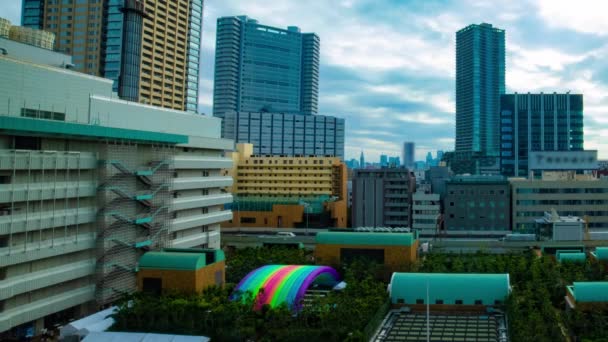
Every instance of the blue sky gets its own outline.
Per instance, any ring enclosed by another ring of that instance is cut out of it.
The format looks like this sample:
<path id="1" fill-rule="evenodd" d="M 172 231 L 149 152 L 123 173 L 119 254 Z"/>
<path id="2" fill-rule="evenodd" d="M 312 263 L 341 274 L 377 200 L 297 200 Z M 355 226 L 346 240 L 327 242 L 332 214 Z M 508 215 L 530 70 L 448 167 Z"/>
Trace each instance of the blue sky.
<path id="1" fill-rule="evenodd" d="M 346 158 L 357 157 L 363 149 L 368 161 L 376 161 L 381 153 L 400 156 L 400 144 L 404 141 L 416 141 L 418 159 L 423 159 L 428 151 L 454 149 L 454 95 L 455 31 L 469 24 L 487 22 L 507 31 L 507 92 L 564 92 L 583 93 L 585 104 L 585 148 L 599 150 L 600 158 L 608 159 L 608 48 L 607 2 L 603 0 L 561 0 L 515 1 L 463 0 L 454 1 L 424 0 L 409 1 L 402 0 L 205 0 L 200 97 L 202 112 L 211 113 L 216 18 L 220 16 L 247 14 L 264 24 L 282 27 L 299 26 L 303 32 L 316 32 L 321 39 L 320 113 L 346 118 Z M 20 1 L 1 0 L 0 15 L 19 23 Z"/>

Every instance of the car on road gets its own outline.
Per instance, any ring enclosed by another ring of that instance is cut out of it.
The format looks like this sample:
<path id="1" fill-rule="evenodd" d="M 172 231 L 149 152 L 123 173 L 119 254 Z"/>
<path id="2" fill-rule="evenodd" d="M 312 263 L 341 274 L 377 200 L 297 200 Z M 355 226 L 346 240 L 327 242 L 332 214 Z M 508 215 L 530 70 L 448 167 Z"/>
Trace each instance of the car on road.
<path id="1" fill-rule="evenodd" d="M 291 232 L 277 232 L 276 235 L 277 237 L 288 238 L 292 238 L 296 237 L 295 233 Z"/>

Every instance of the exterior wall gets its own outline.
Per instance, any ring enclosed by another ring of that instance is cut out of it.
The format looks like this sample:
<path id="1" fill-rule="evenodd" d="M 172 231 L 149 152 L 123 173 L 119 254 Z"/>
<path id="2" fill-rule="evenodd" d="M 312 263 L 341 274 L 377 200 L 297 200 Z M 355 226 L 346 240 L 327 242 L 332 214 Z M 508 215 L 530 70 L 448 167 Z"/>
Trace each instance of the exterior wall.
<path id="1" fill-rule="evenodd" d="M 499 156 L 500 150 L 500 116 L 500 94 L 505 93 L 505 31 L 494 27 L 489 24 L 484 23 L 479 25 L 470 25 L 456 32 L 456 141 L 455 145 L 456 152 L 479 152 L 484 155 Z"/>
<path id="2" fill-rule="evenodd" d="M 356 170 L 353 178 L 352 205 L 352 221 L 353 227 L 360 227 L 364 226 L 377 227 L 409 227 L 411 221 L 410 216 L 411 200 L 411 196 L 415 186 L 415 181 L 407 169 L 399 168 L 392 169 L 369 170 L 362 169 Z"/>
<path id="3" fill-rule="evenodd" d="M 319 37 L 313 33 L 302 34 L 296 26 L 283 29 L 261 25 L 255 20 L 242 15 L 237 17 L 220 17 L 217 21 L 216 53 L 214 95 L 214 115 L 221 118 L 228 111 L 258 111 L 265 110 L 269 112 L 307 114 L 313 114 L 317 112 L 320 47 Z M 256 65 L 256 68 L 246 68 L 245 65 Z"/>
<path id="4" fill-rule="evenodd" d="M 220 248 L 219 222 L 232 219 L 232 213 L 223 206 L 232 202 L 232 196 L 222 190 L 232 185 L 232 178 L 220 175 L 220 170 L 232 166 L 230 159 L 223 157 L 224 150 L 231 148 L 233 142 L 220 139 L 220 123 L 218 119 L 111 99 L 111 81 L 72 71 L 15 60 L 9 56 L 0 56 L 0 73 L 12 86 L 3 82 L 0 86 L 2 100 L 11 99 L 7 112 L 1 113 L 0 126 L 18 119 L 19 125 L 3 126 L 0 138 L 0 303 L 0 334 L 20 324 L 35 324 L 37 330 L 46 323 L 54 325 L 52 314 L 69 309 L 106 304 L 107 281 L 114 280 L 124 289 L 136 288 L 136 277 L 131 273 L 142 247 L 156 248 L 166 246 Z M 118 221 L 136 217 L 138 205 L 131 197 L 146 188 L 133 175 L 134 171 L 151 171 L 160 161 L 168 163 L 171 173 L 160 204 L 168 209 L 166 229 L 143 239 L 145 229 L 134 227 L 120 231 L 102 229 L 100 222 L 112 216 Z M 122 188 L 122 196 L 110 189 L 103 174 L 109 170 L 121 174 L 116 167 L 100 163 L 104 160 L 120 161 L 133 166 L 122 175 L 133 188 Z M 21 117 L 21 109 L 25 99 L 27 108 L 62 114 L 59 118 L 44 120 Z M 130 130 L 110 140 L 85 135 L 90 126 L 106 131 Z M 84 130 L 61 135 L 36 129 L 42 127 L 61 127 L 77 124 Z M 135 140 L 139 136 L 154 138 L 174 135 L 186 137 L 181 144 Z M 114 205 L 121 210 L 121 215 L 105 215 L 108 204 L 126 194 L 125 205 Z M 127 254 L 125 258 L 105 259 L 118 253 L 119 249 Z M 79 310 L 77 314 L 87 314 L 86 310 Z M 111 152 L 116 147 L 120 152 Z"/>
<path id="5" fill-rule="evenodd" d="M 254 145 L 253 153 L 259 155 L 302 156 L 332 156 L 344 158 L 344 140 L 345 124 L 344 119 L 330 116 L 314 115 L 303 115 L 280 113 L 232 112 L 225 112 L 222 117 L 222 137 L 233 140 L 237 143 L 250 143 Z"/>
<path id="6" fill-rule="evenodd" d="M 487 179 L 483 177 L 477 177 L 467 180 L 463 177 L 463 181 L 453 180 L 447 182 L 447 191 L 444 202 L 444 213 L 445 229 L 450 233 L 455 234 L 473 232 L 487 233 L 492 232 L 503 234 L 511 229 L 510 220 L 510 194 L 508 181 Z"/>
<path id="7" fill-rule="evenodd" d="M 577 94 L 516 94 L 501 95 L 501 173 L 506 176 L 528 177 L 528 155 L 530 151 L 582 151 L 584 146 L 583 127 L 583 95 Z"/>
<path id="8" fill-rule="evenodd" d="M 295 228 L 297 224 L 305 223 L 306 218 L 304 212 L 304 205 L 272 205 L 272 211 L 233 211 L 233 218 L 232 222 L 222 223 L 222 226 L 227 227 L 266 227 L 289 228 Z"/>
<path id="9" fill-rule="evenodd" d="M 608 226 L 608 178 L 597 179 L 589 178 L 585 180 L 571 176 L 565 178 L 550 180 L 545 177 L 545 179 L 510 179 L 512 190 L 512 222 L 515 230 L 528 230 L 533 228 L 534 220 L 543 217 L 544 212 L 554 209 L 562 216 L 576 216 L 587 219 L 590 230 L 605 230 Z"/>
<path id="10" fill-rule="evenodd" d="M 433 230 L 434 232 L 440 213 L 440 198 L 439 194 L 417 192 L 413 194 L 412 219 L 412 228 L 414 229 Z"/>
<path id="11" fill-rule="evenodd" d="M 316 244 L 314 252 L 315 261 L 317 264 L 330 265 L 339 267 L 341 263 L 341 249 L 361 249 L 384 250 L 384 274 L 389 275 L 395 272 L 399 272 L 408 271 L 410 265 L 417 261 L 418 240 L 411 246 L 389 246 L 367 245 L 344 245 L 322 244 Z"/>
<path id="12" fill-rule="evenodd" d="M 219 286 L 225 285 L 225 261 L 220 261 L 201 268 L 195 271 L 185 270 L 142 269 L 137 272 L 137 286 L 140 291 L 143 289 L 143 278 L 158 278 L 162 280 L 162 288 L 164 291 L 169 290 L 175 290 L 187 292 L 195 292 L 199 293 L 208 287 L 216 285 L 216 272 L 222 272 L 221 283 Z"/>

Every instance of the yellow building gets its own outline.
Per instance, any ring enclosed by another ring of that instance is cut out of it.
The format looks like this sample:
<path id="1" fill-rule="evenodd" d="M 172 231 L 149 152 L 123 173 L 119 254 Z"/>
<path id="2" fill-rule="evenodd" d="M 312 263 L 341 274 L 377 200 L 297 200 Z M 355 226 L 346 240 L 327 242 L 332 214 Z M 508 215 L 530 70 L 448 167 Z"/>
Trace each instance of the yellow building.
<path id="1" fill-rule="evenodd" d="M 225 227 L 278 227 L 283 228 L 306 227 L 346 227 L 347 203 L 347 173 L 345 164 L 338 157 L 297 157 L 259 156 L 253 155 L 253 144 L 237 144 L 237 151 L 229 153 L 233 160 L 233 168 L 226 171 L 235 179 L 230 191 L 234 195 L 233 210 L 233 221 L 224 224 Z"/>

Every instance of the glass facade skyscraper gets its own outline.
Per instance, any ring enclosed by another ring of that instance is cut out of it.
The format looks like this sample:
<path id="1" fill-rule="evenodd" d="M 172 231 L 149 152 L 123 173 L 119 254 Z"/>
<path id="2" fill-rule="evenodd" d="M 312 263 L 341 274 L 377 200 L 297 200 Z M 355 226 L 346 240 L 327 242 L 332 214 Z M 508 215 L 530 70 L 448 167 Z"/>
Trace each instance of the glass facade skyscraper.
<path id="1" fill-rule="evenodd" d="M 500 151 L 500 123 L 499 119 L 500 103 L 500 95 L 505 93 L 505 31 L 494 27 L 490 24 L 469 25 L 456 33 L 456 144 L 455 148 L 456 152 L 472 153 L 477 152 L 484 156 L 498 156 Z"/>
<path id="2" fill-rule="evenodd" d="M 198 105 L 198 83 L 203 7 L 203 0 L 184 0 L 176 1 L 142 0 L 23 0 L 22 21 L 26 27 L 46 30 L 56 34 L 56 48 L 73 56 L 76 70 L 114 80 L 113 90 L 125 99 L 172 109 L 196 112 Z"/>
<path id="3" fill-rule="evenodd" d="M 218 18 L 217 26 L 213 114 L 222 118 L 226 112 L 262 112 L 304 114 L 316 114 L 318 110 L 318 88 L 320 39 L 315 33 L 301 33 L 299 28 L 293 26 L 283 29 L 262 25 L 255 20 L 244 16 Z"/>
<path id="4" fill-rule="evenodd" d="M 501 173 L 506 176 L 517 176 L 524 177 L 528 176 L 528 156 L 530 151 L 580 151 L 584 150 L 583 117 L 583 94 L 528 94 L 515 94 L 501 95 Z"/>

